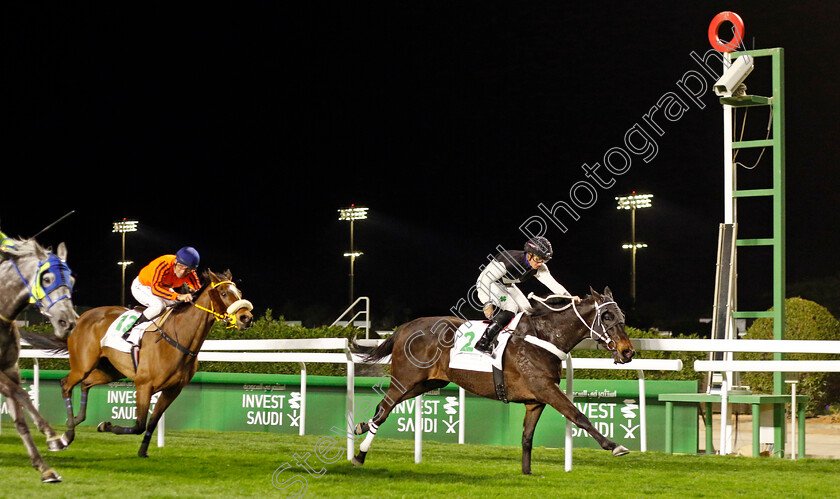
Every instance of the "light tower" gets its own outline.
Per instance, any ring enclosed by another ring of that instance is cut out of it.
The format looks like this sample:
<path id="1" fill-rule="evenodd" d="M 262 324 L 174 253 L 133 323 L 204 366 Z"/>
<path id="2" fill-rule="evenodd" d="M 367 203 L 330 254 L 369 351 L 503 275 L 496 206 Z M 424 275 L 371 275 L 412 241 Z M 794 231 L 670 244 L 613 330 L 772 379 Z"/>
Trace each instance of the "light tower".
<path id="1" fill-rule="evenodd" d="M 631 214 L 631 242 L 628 244 L 623 244 L 622 248 L 631 250 L 631 300 L 634 307 L 636 299 L 636 254 L 638 249 L 647 247 L 647 244 L 636 241 L 635 228 L 636 209 L 647 208 L 651 207 L 651 202 L 652 194 L 636 194 L 634 190 L 633 195 L 616 197 L 618 210 L 630 210 Z"/>
<path id="2" fill-rule="evenodd" d="M 131 221 L 124 218 L 122 221 L 116 222 L 113 223 L 113 232 L 121 233 L 122 243 L 122 252 L 121 259 L 118 263 L 121 267 L 121 305 L 125 307 L 125 271 L 127 266 L 134 263 L 126 260 L 125 253 L 125 234 L 128 232 L 132 232 L 137 231 L 138 221 Z"/>
<path id="3" fill-rule="evenodd" d="M 349 291 L 349 302 L 352 306 L 354 299 L 354 267 L 355 259 L 363 254 L 355 250 L 354 245 L 354 222 L 358 220 L 363 220 L 367 218 L 368 207 L 358 207 L 352 204 L 349 208 L 338 209 L 340 215 L 339 220 L 350 222 L 350 248 L 349 252 L 345 252 L 344 256 L 350 258 Z"/>

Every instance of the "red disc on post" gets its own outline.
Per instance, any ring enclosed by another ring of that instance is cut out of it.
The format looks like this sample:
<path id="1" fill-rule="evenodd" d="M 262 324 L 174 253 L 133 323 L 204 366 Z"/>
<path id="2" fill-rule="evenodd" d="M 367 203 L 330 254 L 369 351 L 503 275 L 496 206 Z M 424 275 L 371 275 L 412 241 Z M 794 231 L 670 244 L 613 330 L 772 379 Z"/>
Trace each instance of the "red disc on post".
<path id="1" fill-rule="evenodd" d="M 710 23 L 708 31 L 708 37 L 711 44 L 714 49 L 720 52 L 727 53 L 737 50 L 744 37 L 744 25 L 743 21 L 739 15 L 733 12 L 725 11 L 716 15 Z M 734 27 L 734 36 L 730 41 L 726 42 L 722 41 L 718 35 L 720 27 L 725 22 L 730 22 Z"/>

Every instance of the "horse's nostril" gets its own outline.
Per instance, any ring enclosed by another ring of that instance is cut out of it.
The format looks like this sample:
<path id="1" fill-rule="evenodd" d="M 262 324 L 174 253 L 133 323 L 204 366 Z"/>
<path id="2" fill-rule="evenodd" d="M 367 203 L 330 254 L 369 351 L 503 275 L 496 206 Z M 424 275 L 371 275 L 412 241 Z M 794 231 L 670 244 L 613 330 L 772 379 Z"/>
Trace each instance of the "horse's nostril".
<path id="1" fill-rule="evenodd" d="M 635 355 L 635 351 L 631 349 L 628 349 L 623 352 L 623 353 L 625 357 L 626 358 L 630 359 L 631 358 Z"/>

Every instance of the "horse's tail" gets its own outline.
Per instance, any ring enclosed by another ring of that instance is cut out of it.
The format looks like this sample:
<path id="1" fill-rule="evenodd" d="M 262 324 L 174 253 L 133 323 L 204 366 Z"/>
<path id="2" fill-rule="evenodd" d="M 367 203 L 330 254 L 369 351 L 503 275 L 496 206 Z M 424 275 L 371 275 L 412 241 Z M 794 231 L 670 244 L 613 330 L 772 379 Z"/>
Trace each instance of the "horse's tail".
<path id="1" fill-rule="evenodd" d="M 66 339 L 61 339 L 53 335 L 44 335 L 24 330 L 20 331 L 22 340 L 26 341 L 30 346 L 47 351 L 52 354 L 65 354 L 69 351 Z"/>
<path id="2" fill-rule="evenodd" d="M 353 352 L 362 354 L 365 361 L 368 362 L 376 362 L 386 357 L 392 353 L 394 347 L 396 334 L 392 334 L 388 339 L 376 346 L 365 346 L 357 344 L 355 337 L 351 340 L 351 349 Z"/>

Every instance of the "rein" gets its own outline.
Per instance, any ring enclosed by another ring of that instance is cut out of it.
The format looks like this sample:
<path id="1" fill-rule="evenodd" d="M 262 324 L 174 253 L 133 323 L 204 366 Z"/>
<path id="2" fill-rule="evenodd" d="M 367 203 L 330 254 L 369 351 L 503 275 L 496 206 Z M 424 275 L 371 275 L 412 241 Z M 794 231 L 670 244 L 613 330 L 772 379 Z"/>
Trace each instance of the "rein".
<path id="1" fill-rule="evenodd" d="M 615 301 L 604 302 L 600 304 L 595 300 L 595 316 L 591 325 L 587 323 L 578 310 L 575 304 L 575 300 L 571 298 L 571 303 L 562 307 L 553 307 L 545 302 L 552 297 L 572 298 L 571 296 L 553 295 L 543 298 L 532 294 L 528 297 L 534 299 L 539 302 L 548 309 L 555 312 L 561 312 L 571 307 L 582 324 L 589 330 L 591 339 L 596 341 L 601 340 L 611 352 L 616 350 L 616 343 L 607 333 L 608 328 L 602 323 L 600 309 L 611 304 L 618 306 Z M 595 328 L 596 324 L 600 326 L 601 332 L 598 332 Z"/>
<path id="2" fill-rule="evenodd" d="M 617 305 L 615 301 L 606 302 L 599 304 L 596 300 L 595 304 L 596 310 L 595 317 L 593 320 L 592 325 L 587 325 L 584 319 L 583 319 L 573 301 L 572 304 L 576 315 L 583 324 L 586 325 L 590 332 L 590 338 L 596 341 L 600 339 L 610 351 L 615 351 L 617 346 L 615 341 L 608 335 L 606 326 L 602 323 L 600 311 L 602 307 L 611 304 Z M 601 327 L 601 333 L 597 332 L 594 328 L 596 323 Z"/>
<path id="3" fill-rule="evenodd" d="M 224 314 L 217 312 L 194 303 L 191 303 L 193 306 L 214 316 L 216 322 L 224 322 L 228 324 L 228 328 L 235 327 L 236 318 L 234 312 L 244 307 L 245 308 L 253 309 L 252 304 L 248 300 L 240 299 L 230 305 Z M 194 352 L 183 346 L 178 341 L 167 334 L 160 327 L 156 327 L 160 334 L 160 339 L 162 339 L 178 350 L 180 352 L 192 357 L 197 357 L 198 351 Z M 219 281 L 221 282 L 209 284 L 213 289 L 224 284 L 236 285 L 231 281 Z"/>
<path id="4" fill-rule="evenodd" d="M 197 308 L 213 315 L 217 322 L 224 322 L 228 324 L 227 328 L 231 328 L 235 327 L 236 318 L 234 314 L 235 312 L 243 307 L 252 310 L 253 308 L 252 304 L 247 300 L 240 299 L 230 305 L 224 314 L 215 311 L 193 303 L 193 305 Z M 211 284 L 211 288 L 215 288 L 224 284 L 232 284 L 235 288 L 235 284 L 231 281 L 223 281 Z"/>

